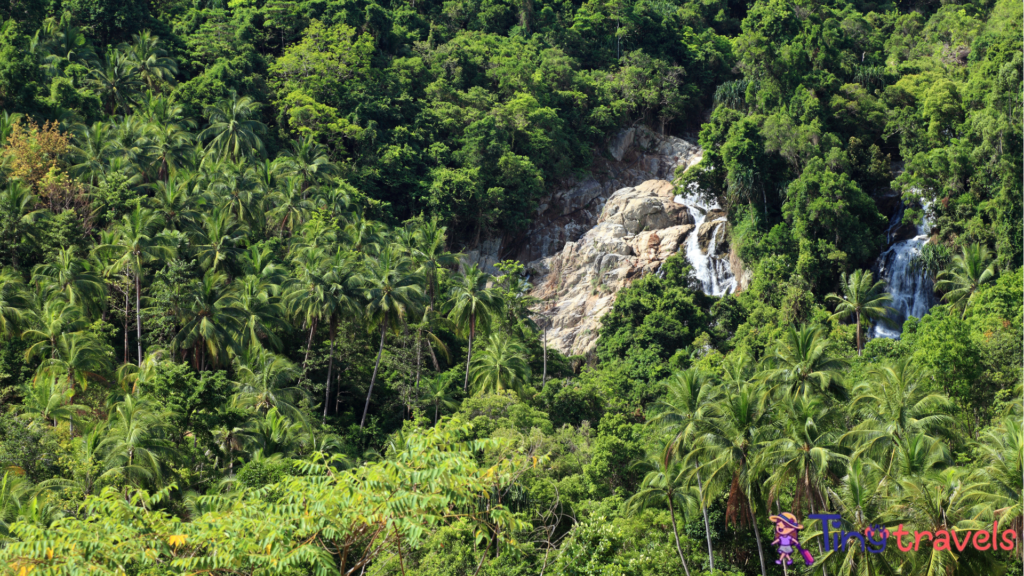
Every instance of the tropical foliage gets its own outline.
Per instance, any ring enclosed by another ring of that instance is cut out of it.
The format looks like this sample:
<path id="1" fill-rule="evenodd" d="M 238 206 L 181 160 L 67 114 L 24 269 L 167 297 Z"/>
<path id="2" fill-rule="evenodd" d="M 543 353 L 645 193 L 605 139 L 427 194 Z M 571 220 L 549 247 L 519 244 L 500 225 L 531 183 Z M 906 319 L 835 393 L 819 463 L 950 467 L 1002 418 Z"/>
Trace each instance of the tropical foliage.
<path id="1" fill-rule="evenodd" d="M 65 0 L 4 3 L 0 15 L 0 572 L 16 574 L 200 574 L 776 576 L 797 571 L 774 564 L 770 513 L 839 513 L 848 532 L 902 524 L 909 530 L 976 530 L 996 523 L 1023 532 L 1023 315 L 1021 2 L 693 1 L 625 2 L 293 0 Z M 717 201 L 727 216 L 730 263 L 749 271 L 741 292 L 718 297 L 701 293 L 683 253 L 618 292 L 591 354 L 567 357 L 551 347 L 530 280 L 535 264 L 506 260 L 552 193 L 593 176 L 631 177 L 634 157 L 612 162 L 607 146 L 628 127 L 699 139 L 702 160 L 674 180 Z M 814 575 L 958 575 L 1021 573 L 1024 547 L 991 552 L 824 550 L 806 519 Z M 898 297 L 876 259 L 892 242 L 916 236 L 920 254 L 908 269 L 935 294 L 929 313 L 894 323 Z M 900 339 L 872 338 L 879 323 L 901 331 Z M 498 244 L 500 262 L 483 253 Z"/>

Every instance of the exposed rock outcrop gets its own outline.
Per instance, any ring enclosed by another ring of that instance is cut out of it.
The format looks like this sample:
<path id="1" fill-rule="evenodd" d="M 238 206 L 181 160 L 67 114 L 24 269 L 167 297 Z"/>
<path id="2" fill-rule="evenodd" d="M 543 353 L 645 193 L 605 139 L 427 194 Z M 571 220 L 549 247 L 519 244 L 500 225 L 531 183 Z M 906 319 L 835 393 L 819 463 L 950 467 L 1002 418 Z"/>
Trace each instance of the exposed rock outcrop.
<path id="1" fill-rule="evenodd" d="M 642 126 L 621 131 L 608 145 L 607 153 L 611 158 L 598 157 L 591 168 L 589 176 L 577 181 L 572 181 L 543 201 L 538 208 L 536 218 L 530 228 L 519 237 L 506 239 L 501 251 L 502 258 L 515 258 L 524 262 L 530 262 L 557 254 L 567 242 L 576 241 L 597 224 L 605 204 L 615 191 L 655 179 L 672 180 L 677 168 L 686 169 L 700 161 L 703 152 L 694 142 L 670 136 L 659 135 Z"/>
<path id="2" fill-rule="evenodd" d="M 525 263 L 535 287 L 531 295 L 541 299 L 539 323 L 548 327 L 548 346 L 570 355 L 590 353 L 595 347 L 602 316 L 612 307 L 616 293 L 638 277 L 657 272 L 668 257 L 685 249 L 688 258 L 697 262 L 695 273 L 707 293 L 722 294 L 734 288 L 725 212 L 697 197 L 677 197 L 671 181 L 679 168 L 686 170 L 701 161 L 702 151 L 693 141 L 657 134 L 644 127 L 634 127 L 621 132 L 607 144 L 607 156 L 596 159 L 588 177 L 571 182 L 544 200 L 538 208 L 536 219 L 526 233 L 498 244 L 493 240 L 467 252 L 466 264 L 479 263 L 484 270 L 495 274 L 494 264 L 502 259 L 515 258 Z"/>
<path id="3" fill-rule="evenodd" d="M 567 242 L 560 253 L 528 263 L 527 268 L 534 275 L 531 280 L 536 287 L 532 295 L 542 300 L 541 311 L 548 326 L 548 345 L 567 354 L 586 354 L 594 349 L 602 316 L 611 308 L 617 292 L 635 279 L 658 270 L 666 259 L 677 252 L 687 236 L 695 230 L 694 220 L 685 208 L 674 201 L 674 186 L 666 180 L 648 180 L 637 186 L 617 190 L 606 202 L 596 224 L 577 240 Z"/>

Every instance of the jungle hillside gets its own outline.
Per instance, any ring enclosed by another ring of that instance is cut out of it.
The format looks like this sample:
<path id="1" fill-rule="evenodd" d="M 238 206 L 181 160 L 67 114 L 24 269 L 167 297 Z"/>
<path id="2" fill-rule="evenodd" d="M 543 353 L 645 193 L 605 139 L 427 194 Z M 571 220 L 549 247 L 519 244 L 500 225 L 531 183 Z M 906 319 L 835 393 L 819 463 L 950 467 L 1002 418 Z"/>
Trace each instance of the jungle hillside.
<path id="1" fill-rule="evenodd" d="M 1021 2 L 1012 0 L 9 0 L 0 3 L 0 573 L 16 575 L 671 576 L 967 576 L 1019 574 L 1023 571 L 1024 161 Z M 595 283 L 588 296 L 614 298 L 591 352 L 575 356 L 550 344 L 534 269 L 510 256 L 553 196 L 610 162 L 609 142 L 638 129 L 700 145 L 700 161 L 671 175 L 673 189 L 714 206 L 726 260 L 748 280 L 721 294 L 707 293 L 683 249 L 613 294 Z M 865 534 L 885 528 L 982 535 L 996 524 L 1019 535 L 1012 549 L 935 546 L 824 549 L 816 514 L 839 514 L 844 531 Z M 804 522 L 799 541 L 815 562 L 780 565 L 773 516 L 784 511 Z M 493 267 L 466 256 L 489 242 L 502 247 Z"/>

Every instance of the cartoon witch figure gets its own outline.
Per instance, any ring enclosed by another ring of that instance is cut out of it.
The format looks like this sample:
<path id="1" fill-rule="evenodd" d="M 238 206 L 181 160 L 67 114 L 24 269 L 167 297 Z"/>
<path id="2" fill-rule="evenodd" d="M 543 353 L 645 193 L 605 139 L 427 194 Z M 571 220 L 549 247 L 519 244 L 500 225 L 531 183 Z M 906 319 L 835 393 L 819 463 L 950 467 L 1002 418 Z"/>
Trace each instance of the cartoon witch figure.
<path id="1" fill-rule="evenodd" d="M 784 512 L 777 516 L 773 515 L 768 518 L 775 523 L 776 531 L 776 539 L 771 543 L 775 544 L 780 555 L 775 564 L 793 565 L 792 555 L 794 551 L 799 551 L 807 565 L 811 565 L 814 561 L 810 553 L 801 547 L 798 538 L 798 532 L 804 528 L 793 514 Z"/>

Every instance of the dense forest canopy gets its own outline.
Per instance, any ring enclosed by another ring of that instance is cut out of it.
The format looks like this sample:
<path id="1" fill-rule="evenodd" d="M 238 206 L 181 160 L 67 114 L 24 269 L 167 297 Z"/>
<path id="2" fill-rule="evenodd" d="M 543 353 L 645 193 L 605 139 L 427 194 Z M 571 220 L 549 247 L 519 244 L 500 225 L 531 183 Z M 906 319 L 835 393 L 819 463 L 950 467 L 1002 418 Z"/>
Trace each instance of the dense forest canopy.
<path id="1" fill-rule="evenodd" d="M 961 575 L 1021 573 L 1024 554 L 1022 391 L 1024 286 L 1021 2 L 1016 1 L 702 0 L 410 0 L 11 0 L 0 9 L 0 571 L 13 574 L 678 575 Z M 461 254 L 488 239 L 521 240 L 546 196 L 589 173 L 624 127 L 698 139 L 704 157 L 674 182 L 719 203 L 727 216 L 732 256 L 751 273 L 744 291 L 719 297 L 703 294 L 683 253 L 618 293 L 592 355 L 568 357 L 545 346 L 546 332 L 523 263 L 505 260 L 490 275 Z M 846 532 L 895 528 L 962 533 L 1001 526 L 1019 534 L 1013 550 L 937 547 L 824 550 L 809 514 L 837 513 Z M 876 263 L 912 227 L 921 239 L 908 270 L 928 286 L 929 312 L 892 326 L 893 289 Z M 778 565 L 770 516 L 786 510 L 803 520 L 814 567 Z"/>

